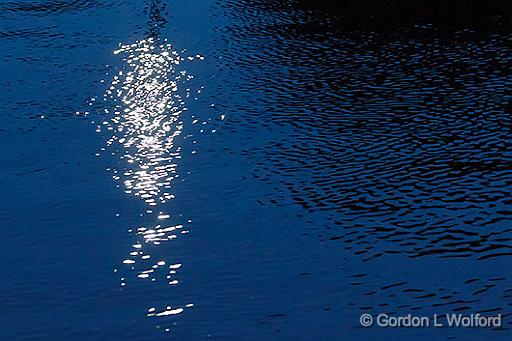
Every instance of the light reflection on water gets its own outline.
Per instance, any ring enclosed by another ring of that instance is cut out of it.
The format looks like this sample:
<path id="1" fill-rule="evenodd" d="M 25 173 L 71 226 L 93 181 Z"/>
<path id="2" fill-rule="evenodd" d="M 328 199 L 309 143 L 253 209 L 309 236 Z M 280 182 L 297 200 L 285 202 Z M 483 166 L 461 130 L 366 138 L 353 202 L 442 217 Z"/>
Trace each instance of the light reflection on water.
<path id="1" fill-rule="evenodd" d="M 144 201 L 148 207 L 147 213 L 159 212 L 153 227 L 138 226 L 129 230 L 135 237 L 128 254 L 122 262 L 128 273 L 121 278 L 121 287 L 127 286 L 128 278 L 163 283 L 173 286 L 178 284 L 177 273 L 183 264 L 165 259 L 154 259 L 151 254 L 155 246 L 167 243 L 189 232 L 182 223 L 170 224 L 176 218 L 160 207 L 175 197 L 172 190 L 173 184 L 179 177 L 177 165 L 182 155 L 182 147 L 178 140 L 183 133 L 184 125 L 182 117 L 187 111 L 186 101 L 191 95 L 192 90 L 185 85 L 193 78 L 181 66 L 182 62 L 205 59 L 201 55 L 183 57 L 167 42 L 160 43 L 157 39 L 150 38 L 131 44 L 122 44 L 114 53 L 122 58 L 122 65 L 114 76 L 103 97 L 105 103 L 104 112 L 110 115 L 111 119 L 98 126 L 98 131 L 106 130 L 112 133 L 106 144 L 121 161 L 122 169 L 112 169 L 114 179 L 123 182 L 126 193 L 137 197 Z M 189 303 L 182 306 L 148 307 L 147 316 L 160 316 L 175 315 L 194 305 Z"/>
<path id="2" fill-rule="evenodd" d="M 178 85 L 193 78 L 184 71 L 179 71 L 174 67 L 184 60 L 173 50 L 170 44 L 154 45 L 154 40 L 150 38 L 131 45 L 122 45 L 114 54 L 124 54 L 128 70 L 121 70 L 114 78 L 112 85 L 105 95 L 118 103 L 115 108 L 115 116 L 112 120 L 116 134 L 109 140 L 108 144 L 118 143 L 124 147 L 124 154 L 121 158 L 126 160 L 129 166 L 124 172 L 126 191 L 140 197 L 150 206 L 155 206 L 158 201 L 164 203 L 174 197 L 170 191 L 172 181 L 180 176 L 176 171 L 176 160 L 181 158 L 181 149 L 174 140 L 182 133 L 183 123 L 180 119 L 180 115 L 187 110 L 182 96 L 178 91 Z M 190 95 L 186 90 L 186 98 Z"/>

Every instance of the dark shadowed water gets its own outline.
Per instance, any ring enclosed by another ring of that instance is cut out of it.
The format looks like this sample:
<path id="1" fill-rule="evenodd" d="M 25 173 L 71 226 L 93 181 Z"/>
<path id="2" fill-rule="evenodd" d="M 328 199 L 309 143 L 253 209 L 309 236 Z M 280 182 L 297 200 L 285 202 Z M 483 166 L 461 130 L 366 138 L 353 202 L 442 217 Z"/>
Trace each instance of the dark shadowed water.
<path id="1" fill-rule="evenodd" d="M 471 18 L 449 25 L 429 17 L 415 24 L 379 19 L 365 28 L 320 1 L 312 7 L 301 1 L 193 1 L 42 0 L 0 2 L 0 228 L 2 275 L 0 279 L 0 339 L 198 340 L 493 339 L 509 339 L 512 322 L 512 137 L 512 38 L 507 15 L 486 17 L 473 26 Z M 361 313 L 426 316 L 449 313 L 502 315 L 502 328 L 362 328 L 359 321 Z"/>

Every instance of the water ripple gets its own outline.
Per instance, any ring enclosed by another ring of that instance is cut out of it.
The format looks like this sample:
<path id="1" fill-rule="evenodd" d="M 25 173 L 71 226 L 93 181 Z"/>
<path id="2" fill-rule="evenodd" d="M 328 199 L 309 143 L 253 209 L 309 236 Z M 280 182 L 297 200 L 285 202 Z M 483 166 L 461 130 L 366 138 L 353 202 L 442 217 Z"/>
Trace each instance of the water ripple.
<path id="1" fill-rule="evenodd" d="M 229 107 L 234 114 L 230 122 L 249 132 L 258 129 L 268 137 L 252 144 L 249 139 L 242 153 L 254 163 L 253 176 L 275 190 L 259 202 L 266 206 L 301 206 L 311 216 L 326 218 L 315 222 L 320 240 L 339 250 L 347 262 L 361 262 L 362 276 L 375 275 L 366 291 L 373 294 L 404 289 L 409 301 L 428 299 L 436 306 L 453 305 L 454 310 L 510 311 L 509 307 L 485 307 L 485 300 L 476 299 L 500 289 L 496 297 L 506 297 L 510 289 L 502 284 L 484 283 L 470 295 L 465 280 L 453 284 L 464 292 L 450 295 L 426 289 L 419 283 L 407 288 L 411 278 L 404 276 L 391 283 L 383 283 L 370 264 L 401 259 L 420 262 L 424 259 L 469 259 L 478 263 L 507 258 L 512 254 L 511 201 L 512 170 L 511 107 L 511 33 L 498 24 L 495 32 L 444 28 L 434 25 L 406 27 L 379 33 L 368 30 L 349 29 L 334 15 L 312 11 L 303 6 L 293 6 L 288 2 L 257 1 L 254 6 L 232 2 L 222 5 L 227 15 L 233 20 L 223 31 L 225 41 L 230 41 L 232 49 L 225 52 L 223 59 L 227 66 L 242 71 L 234 87 L 239 91 Z M 357 297 L 362 310 L 375 309 L 362 290 Z M 387 297 L 383 294 L 378 301 L 385 306 L 396 307 L 397 295 Z M 353 280 L 354 287 L 364 286 L 365 280 Z M 423 310 L 423 305 L 407 307 Z"/>

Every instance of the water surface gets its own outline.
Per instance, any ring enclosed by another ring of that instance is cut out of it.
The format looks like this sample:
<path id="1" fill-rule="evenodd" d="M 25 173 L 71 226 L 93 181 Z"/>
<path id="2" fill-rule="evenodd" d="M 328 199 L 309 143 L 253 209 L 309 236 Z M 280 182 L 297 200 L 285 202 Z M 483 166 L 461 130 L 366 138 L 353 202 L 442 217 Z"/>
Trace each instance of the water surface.
<path id="1" fill-rule="evenodd" d="M 361 313 L 432 315 L 455 312 L 503 315 L 503 329 L 471 329 L 471 338 L 507 338 L 511 324 L 511 211 L 511 36 L 503 17 L 490 18 L 495 25 L 447 27 L 438 22 L 365 29 L 345 24 L 342 14 L 289 1 L 83 1 L 13 1 L 0 3 L 1 119 L 0 235 L 3 240 L 0 329 L 4 338 L 39 339 L 200 339 L 247 340 L 406 338 L 468 338 L 466 329 L 364 329 L 358 324 Z"/>

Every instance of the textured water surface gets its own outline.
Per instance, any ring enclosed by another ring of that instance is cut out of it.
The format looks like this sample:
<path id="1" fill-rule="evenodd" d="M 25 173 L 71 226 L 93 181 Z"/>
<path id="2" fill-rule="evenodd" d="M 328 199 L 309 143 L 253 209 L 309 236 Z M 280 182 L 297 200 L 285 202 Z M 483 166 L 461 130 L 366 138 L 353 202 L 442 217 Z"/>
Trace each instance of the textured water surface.
<path id="1" fill-rule="evenodd" d="M 366 28 L 351 24 L 344 13 L 295 1 L 146 1 L 12 1 L 0 3 L 0 144 L 0 237 L 4 241 L 1 262 L 5 275 L 0 278 L 1 335 L 7 338 L 78 339 L 173 339 L 270 340 L 440 338 L 467 339 L 468 329 L 365 329 L 358 324 L 361 313 L 428 316 L 456 312 L 503 316 L 503 328 L 471 329 L 471 338 L 508 338 L 512 321 L 512 289 L 510 285 L 512 164 L 511 133 L 512 38 L 505 15 L 487 18 L 477 25 L 432 23 L 398 23 Z"/>

